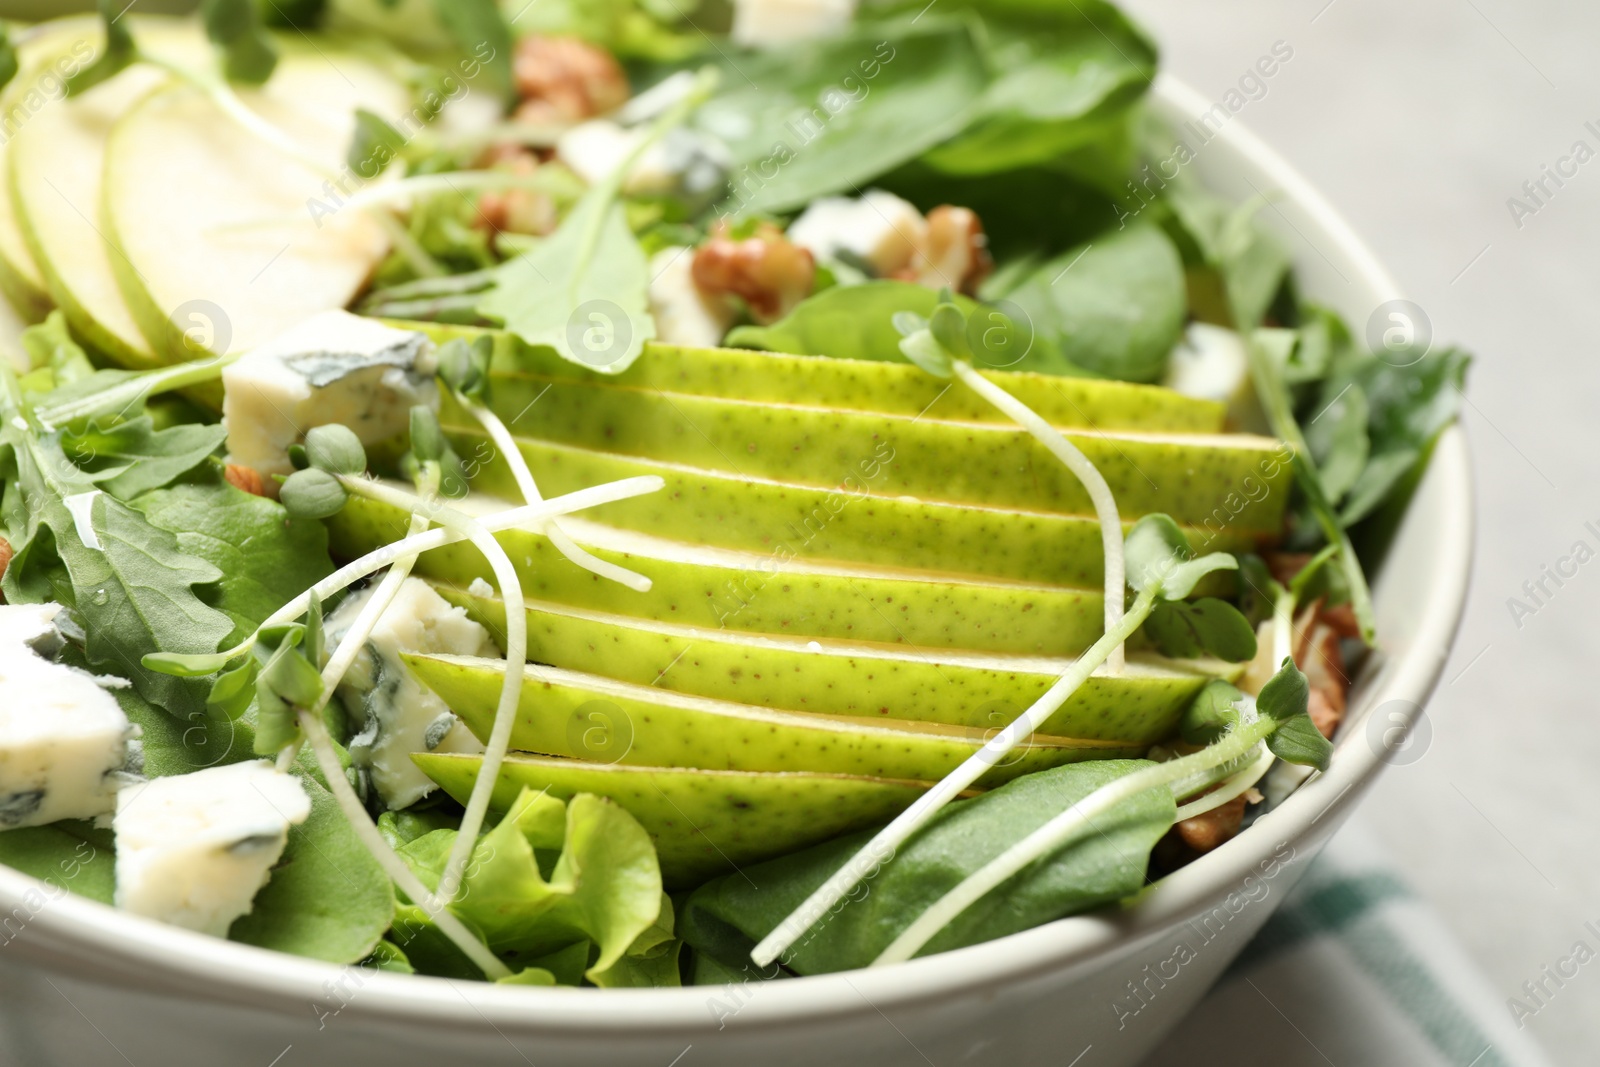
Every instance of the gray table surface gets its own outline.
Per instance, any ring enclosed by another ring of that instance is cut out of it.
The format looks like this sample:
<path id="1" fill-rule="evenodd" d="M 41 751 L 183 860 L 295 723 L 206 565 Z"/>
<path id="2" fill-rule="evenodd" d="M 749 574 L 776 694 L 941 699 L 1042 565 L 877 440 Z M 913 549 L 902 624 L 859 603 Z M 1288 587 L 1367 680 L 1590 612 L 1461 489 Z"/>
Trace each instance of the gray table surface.
<path id="1" fill-rule="evenodd" d="M 1600 802 L 1595 701 L 1584 667 L 1600 665 L 1600 559 L 1561 562 L 1581 540 L 1600 555 L 1600 377 L 1593 332 L 1600 264 L 1600 69 L 1594 62 L 1600 5 L 1496 0 L 1126 0 L 1163 45 L 1165 66 L 1210 96 L 1219 96 L 1280 39 L 1295 53 L 1240 116 L 1328 195 L 1431 318 L 1435 335 L 1475 352 L 1465 419 L 1478 475 L 1478 555 L 1465 623 L 1429 713 L 1435 731 L 1423 759 L 1388 771 L 1357 817 L 1391 847 L 1403 872 L 1442 913 L 1503 998 L 1511 998 L 1582 940 L 1600 949 L 1583 924 L 1600 918 L 1600 852 L 1593 845 Z M 1526 1023 L 1558 1064 L 1592 1064 L 1600 1044 L 1599 962 L 1584 967 Z M 1546 566 L 1577 573 L 1530 600 L 1522 586 L 1540 581 Z M 1531 199 L 1522 185 L 1545 176 L 1545 166 L 1577 173 Z M 1563 163 L 1582 140 L 1595 159 Z M 1533 610 L 1512 612 L 1514 596 Z"/>

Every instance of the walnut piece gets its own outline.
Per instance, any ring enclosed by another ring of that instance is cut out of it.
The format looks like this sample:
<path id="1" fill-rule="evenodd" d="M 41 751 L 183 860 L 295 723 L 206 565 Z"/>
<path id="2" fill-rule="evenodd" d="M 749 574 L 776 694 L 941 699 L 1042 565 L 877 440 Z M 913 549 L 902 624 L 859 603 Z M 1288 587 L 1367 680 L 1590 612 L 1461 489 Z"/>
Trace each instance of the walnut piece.
<path id="1" fill-rule="evenodd" d="M 761 223 L 752 235 L 741 240 L 730 238 L 726 223 L 719 223 L 708 240 L 695 251 L 692 267 L 693 282 L 707 295 L 730 294 L 742 299 L 758 322 L 767 324 L 781 318 L 812 291 L 815 275 L 815 262 L 811 252 L 790 242 L 780 229 L 770 223 Z"/>
<path id="2" fill-rule="evenodd" d="M 268 496 L 262 475 L 255 469 L 237 464 L 227 464 L 224 469 L 225 480 L 234 487 L 250 494 L 264 497 Z M 9 559 L 9 547 L 5 558 Z"/>
<path id="3" fill-rule="evenodd" d="M 541 236 L 552 232 L 559 221 L 557 207 L 549 194 L 530 188 L 489 189 L 480 194 L 473 224 L 496 233 L 507 232 Z M 502 144 L 492 149 L 486 157 L 494 169 L 517 175 L 533 175 L 541 164 L 532 151 Z"/>
<path id="4" fill-rule="evenodd" d="M 994 267 L 982 223 L 971 209 L 942 204 L 928 213 L 925 233 L 917 244 L 910 266 L 896 273 L 896 277 L 932 288 L 947 288 L 973 296 Z"/>
<path id="5" fill-rule="evenodd" d="M 1216 848 L 1230 839 L 1239 831 L 1246 806 L 1247 797 L 1242 795 L 1210 811 L 1178 823 L 1176 828 L 1180 837 L 1185 843 L 1198 852 L 1204 853 Z"/>
<path id="6" fill-rule="evenodd" d="M 629 100 L 630 91 L 625 73 L 614 57 L 604 50 L 577 38 L 533 34 L 518 40 L 513 58 L 513 77 L 522 103 L 516 111 L 516 121 L 534 124 L 571 124 L 613 111 Z"/>

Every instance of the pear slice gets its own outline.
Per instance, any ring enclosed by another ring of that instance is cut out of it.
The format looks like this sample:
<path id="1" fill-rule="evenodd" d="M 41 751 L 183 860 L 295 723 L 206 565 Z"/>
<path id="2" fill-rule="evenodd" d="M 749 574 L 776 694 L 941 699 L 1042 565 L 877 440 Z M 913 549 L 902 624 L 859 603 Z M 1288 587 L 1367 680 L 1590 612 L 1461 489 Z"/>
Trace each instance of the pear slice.
<path id="1" fill-rule="evenodd" d="M 1092 588 L 1104 582 L 1101 530 L 1094 517 L 866 494 L 859 478 L 838 489 L 801 485 L 523 438 L 518 445 L 546 494 L 558 494 L 630 476 L 657 475 L 667 483 L 663 491 L 587 511 L 596 521 L 675 540 L 810 561 L 847 563 L 936 574 L 1005 579 Z M 517 492 L 509 470 L 481 428 L 445 427 L 473 476 L 474 487 L 509 499 Z M 1252 548 L 1262 532 L 1219 521 L 1202 530 L 1188 527 L 1190 543 L 1206 552 Z M 894 454 L 887 441 L 863 442 L 861 461 L 875 463 Z M 1162 476 L 1181 483 L 1184 473 L 1175 471 Z M 1124 533 L 1133 519 L 1125 514 Z"/>
<path id="2" fill-rule="evenodd" d="M 493 337 L 495 391 L 520 377 L 537 391 L 549 382 L 573 382 L 760 402 L 804 404 L 845 411 L 862 411 L 1009 425 L 1009 420 L 969 390 L 938 381 L 910 364 L 791 355 L 739 349 L 696 348 L 647 343 L 643 356 L 618 375 L 600 374 L 558 357 L 552 349 L 529 345 L 508 332 L 430 323 L 406 323 L 429 333 L 441 343 L 453 337 Z M 1147 385 L 1022 372 L 984 370 L 984 375 L 1011 392 L 1053 425 L 1111 430 L 1144 429 L 1171 433 L 1217 433 L 1224 427 L 1223 405 Z"/>
<path id="3" fill-rule="evenodd" d="M 749 771 L 813 771 L 879 778 L 938 780 L 972 756 L 1004 723 L 987 730 L 936 724 L 781 711 L 695 696 L 537 664 L 525 664 L 512 748 L 554 756 L 652 766 Z M 482 741 L 490 734 L 506 667 L 505 659 L 412 654 L 404 656 L 415 676 L 437 693 Z M 1141 756 L 1146 747 L 1122 741 L 1089 741 L 1036 735 L 980 780 L 989 787 L 1019 776 L 1074 761 Z"/>
<path id="4" fill-rule="evenodd" d="M 6 160 L 12 204 L 25 241 L 53 302 L 61 308 L 76 333 L 107 357 L 132 368 L 146 368 L 159 364 L 121 293 L 112 263 L 123 255 L 107 235 L 100 214 L 104 184 L 106 140 L 116 120 L 169 77 L 151 65 L 137 64 L 78 96 L 55 101 L 35 113 L 9 145 Z M 196 21 L 141 18 L 133 28 L 141 48 L 177 63 L 194 66 L 210 59 L 210 47 Z M 87 32 L 97 52 L 103 44 L 103 33 L 97 28 Z"/>
<path id="5" fill-rule="evenodd" d="M 344 198 L 327 181 L 344 170 L 343 158 L 354 129 L 357 107 L 394 119 L 407 105 L 404 87 L 377 65 L 349 52 L 287 47 L 272 77 L 261 88 L 238 91 L 244 102 L 294 141 L 306 158 L 325 163 L 322 174 L 249 133 L 193 86 L 179 85 L 149 96 L 118 122 L 109 139 L 104 207 L 109 235 L 125 253 L 115 261 L 118 280 L 145 338 L 165 360 L 189 358 L 195 345 L 220 352 L 248 350 L 319 312 L 345 307 L 388 251 L 388 240 L 378 221 L 356 208 L 338 209 Z"/>
<path id="6" fill-rule="evenodd" d="M 65 77 L 86 65 L 93 57 L 96 19 L 76 17 L 44 23 L 15 39 L 19 72 L 0 94 L 0 175 L 6 174 L 6 156 L 11 142 L 40 110 L 58 103 L 65 92 Z M 39 321 L 53 306 L 43 275 L 28 248 L 12 204 L 8 183 L 0 180 L 0 290 L 26 322 Z"/>
<path id="7" fill-rule="evenodd" d="M 628 682 L 760 707 L 880 720 L 909 720 L 988 730 L 1002 728 L 1041 695 L 1071 663 L 1072 659 L 897 648 L 752 634 L 650 621 L 534 601 L 527 609 L 530 660 Z M 1137 655 L 1120 674 L 1095 673 L 1040 729 L 1045 735 L 1148 745 L 1167 736 L 1195 694 L 1211 677 L 1237 678 L 1243 666 L 1211 661 L 1189 663 Z M 439 585 L 439 593 L 497 636 L 504 634 L 505 610 L 502 600 Z"/>
<path id="8" fill-rule="evenodd" d="M 1102 633 L 1103 601 L 1100 590 L 949 576 L 919 575 L 882 568 L 834 565 L 790 558 L 777 553 L 747 553 L 673 541 L 566 517 L 561 528 L 592 553 L 650 578 L 653 587 L 643 594 L 600 579 L 566 560 L 543 536 L 523 530 L 498 533 L 530 599 L 639 618 L 747 633 L 771 633 L 876 644 L 907 649 L 962 648 L 981 651 L 1052 656 L 1077 655 Z M 327 522 L 331 549 L 337 558 L 354 558 L 405 536 L 410 516 L 395 508 L 356 497 Z M 417 573 L 462 588 L 494 577 L 478 550 L 463 542 L 422 555 L 416 566 Z M 474 493 L 457 505 L 478 514 L 508 506 L 505 501 Z"/>
<path id="9" fill-rule="evenodd" d="M 525 786 L 565 800 L 581 792 L 607 797 L 634 816 L 652 837 L 659 859 L 667 889 L 689 888 L 710 877 L 846 833 L 886 822 L 913 802 L 929 783 L 810 773 L 762 773 L 663 768 L 586 762 L 512 754 L 502 766 L 490 803 L 495 811 L 506 811 Z M 457 801 L 466 802 L 482 763 L 482 756 L 420 753 L 412 757 L 419 767 Z"/>
<path id="10" fill-rule="evenodd" d="M 492 405 L 518 436 L 780 482 L 926 500 L 1089 516 L 1095 510 L 1081 482 L 1021 427 L 836 410 L 799 403 L 751 402 L 595 385 L 552 384 L 504 378 L 496 382 Z M 1273 535 L 1281 529 L 1292 474 L 1289 451 L 1271 438 L 1245 434 L 1191 435 L 1068 431 L 1067 435 L 1104 476 L 1125 519 L 1161 511 L 1181 523 L 1213 522 L 1243 531 Z M 471 417 L 452 404 L 440 416 L 446 424 L 473 428 Z"/>

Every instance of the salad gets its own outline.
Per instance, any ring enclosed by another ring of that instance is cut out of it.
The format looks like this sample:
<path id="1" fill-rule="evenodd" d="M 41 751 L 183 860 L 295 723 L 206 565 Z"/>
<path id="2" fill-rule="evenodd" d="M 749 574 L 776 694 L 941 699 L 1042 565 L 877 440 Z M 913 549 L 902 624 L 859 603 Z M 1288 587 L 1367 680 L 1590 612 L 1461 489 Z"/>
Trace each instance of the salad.
<path id="1" fill-rule="evenodd" d="M 1458 399 L 1468 357 L 1407 342 L 1370 352 L 1336 315 L 1301 296 L 1284 252 L 1256 222 L 1271 200 L 1232 205 L 1203 189 L 1143 102 L 1157 63 L 1153 44 L 1111 5 L 820 0 L 504 4 L 483 0 L 206 1 L 193 19 L 101 13 L 10 29 L 2 39 L 0 285 L 19 319 L 0 373 L 0 863 L 136 916 L 332 963 L 513 984 L 633 987 L 775 979 L 880 965 L 988 940 L 1122 900 L 1233 836 L 1330 761 L 1350 679 L 1377 640 L 1367 581 Z"/>

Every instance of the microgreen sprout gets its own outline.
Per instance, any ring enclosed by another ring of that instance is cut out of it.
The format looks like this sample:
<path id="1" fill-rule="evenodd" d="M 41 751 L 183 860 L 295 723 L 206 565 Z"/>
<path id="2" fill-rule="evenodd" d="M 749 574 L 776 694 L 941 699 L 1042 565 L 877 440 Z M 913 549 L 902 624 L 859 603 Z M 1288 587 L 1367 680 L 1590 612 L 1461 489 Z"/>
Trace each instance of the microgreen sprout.
<path id="1" fill-rule="evenodd" d="M 459 338 L 447 342 L 439 351 L 439 376 L 458 404 L 481 424 L 508 465 L 526 503 L 538 503 L 542 498 L 535 479 L 512 433 L 498 415 L 483 401 L 488 389 L 492 339 L 484 334 L 470 343 Z M 648 592 L 652 584 L 650 578 L 596 557 L 573 541 L 557 522 L 551 520 L 540 531 L 567 560 L 597 575 L 615 581 L 636 592 Z"/>
<path id="2" fill-rule="evenodd" d="M 796 940 L 941 809 L 1020 744 L 1025 743 L 1144 622 L 1158 602 L 1184 599 L 1209 572 L 1237 568 L 1234 557 L 1221 552 L 1195 558 L 1179 527 L 1166 515 L 1150 515 L 1139 520 L 1126 537 L 1127 579 L 1137 595 L 1125 614 L 1081 657 L 1075 661 L 1039 699 L 885 827 L 759 943 L 751 953 L 756 965 L 764 967 L 779 958 Z"/>
<path id="3" fill-rule="evenodd" d="M 908 960 L 973 903 L 1029 865 L 1094 831 L 1098 820 L 1106 819 L 1122 804 L 1148 790 L 1167 789 L 1178 799 L 1199 793 L 1240 770 L 1251 770 L 1265 760 L 1259 748 L 1264 745 L 1270 755 L 1325 771 L 1332 747 L 1316 730 L 1307 713 L 1309 689 L 1305 675 L 1287 658 L 1251 706 L 1235 710 L 1231 727 L 1211 745 L 1199 752 L 1138 770 L 1100 788 L 1056 816 L 958 884 L 920 915 L 873 962 L 873 966 Z"/>
<path id="4" fill-rule="evenodd" d="M 1125 608 L 1122 526 L 1117 504 L 1107 482 L 1091 461 L 1061 433 L 1025 404 L 978 372 L 971 363 L 972 353 L 967 338 L 967 316 L 947 288 L 928 320 L 907 311 L 896 314 L 892 322 L 903 337 L 899 347 L 908 359 L 927 372 L 941 378 L 955 377 L 1033 436 L 1077 477 L 1091 498 L 1100 526 L 1104 559 L 1104 628 L 1108 634 L 1118 625 Z M 1110 654 L 1107 664 L 1111 673 L 1121 673 L 1125 656 L 1120 641 Z"/>

